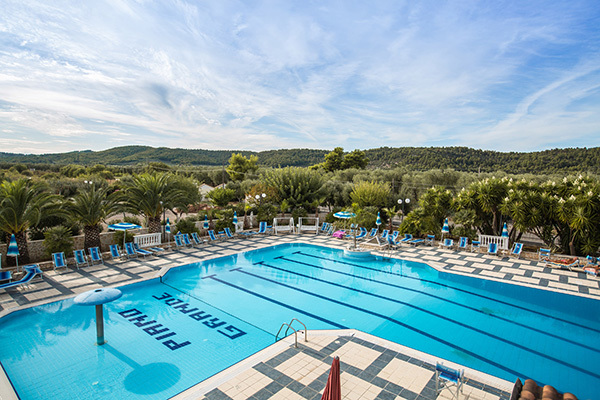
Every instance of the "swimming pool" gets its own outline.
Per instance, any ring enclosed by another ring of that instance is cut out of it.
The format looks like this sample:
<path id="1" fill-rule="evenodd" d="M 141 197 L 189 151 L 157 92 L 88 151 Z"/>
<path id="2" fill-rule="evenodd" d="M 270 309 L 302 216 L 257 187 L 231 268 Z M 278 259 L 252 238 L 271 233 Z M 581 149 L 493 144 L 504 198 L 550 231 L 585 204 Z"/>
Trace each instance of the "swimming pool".
<path id="1" fill-rule="evenodd" d="M 92 309 L 77 306 L 67 300 L 16 312 L 0 320 L 0 360 L 21 398 L 30 399 L 42 396 L 56 398 L 97 397 L 162 399 L 174 395 L 272 343 L 280 325 L 297 317 L 311 329 L 355 328 L 508 380 L 529 377 L 584 398 L 598 398 L 594 389 L 600 386 L 600 376 L 595 371 L 600 360 L 600 353 L 596 345 L 600 327 L 599 301 L 590 299 L 439 272 L 424 264 L 390 259 L 356 260 L 344 258 L 342 251 L 303 244 L 286 244 L 171 269 L 162 279 L 123 287 L 123 298 L 105 306 L 107 345 L 94 347 L 95 331 Z"/>

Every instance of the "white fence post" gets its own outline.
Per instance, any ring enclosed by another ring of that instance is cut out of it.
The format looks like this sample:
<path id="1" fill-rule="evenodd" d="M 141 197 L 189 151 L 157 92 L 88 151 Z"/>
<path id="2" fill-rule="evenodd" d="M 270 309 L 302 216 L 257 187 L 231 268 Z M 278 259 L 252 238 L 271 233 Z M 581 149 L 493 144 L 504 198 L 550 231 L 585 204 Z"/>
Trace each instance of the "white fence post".
<path id="1" fill-rule="evenodd" d="M 491 243 L 495 243 L 498 247 L 499 249 L 504 250 L 508 250 L 509 242 L 509 238 L 507 237 L 487 235 L 483 235 L 479 234 L 478 236 L 480 244 L 480 246 L 486 246 L 486 247 Z"/>

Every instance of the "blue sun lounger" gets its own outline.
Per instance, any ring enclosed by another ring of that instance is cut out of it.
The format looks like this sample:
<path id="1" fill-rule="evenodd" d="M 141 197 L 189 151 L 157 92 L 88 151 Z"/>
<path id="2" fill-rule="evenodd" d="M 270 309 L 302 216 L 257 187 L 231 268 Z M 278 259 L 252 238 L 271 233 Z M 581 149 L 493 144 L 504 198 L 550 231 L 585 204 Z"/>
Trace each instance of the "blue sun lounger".
<path id="1" fill-rule="evenodd" d="M 467 250 L 468 242 L 468 237 L 460 237 L 458 245 L 458 249 L 461 250 Z"/>
<path id="2" fill-rule="evenodd" d="M 213 230 L 209 230 L 208 233 L 209 237 L 211 241 L 217 241 L 218 239 L 214 231 Z"/>
<path id="3" fill-rule="evenodd" d="M 181 235 L 180 234 L 182 241 L 183 239 L 183 244 L 187 247 L 193 247 L 193 245 L 190 239 L 189 234 L 185 233 Z"/>
<path id="4" fill-rule="evenodd" d="M 234 236 L 231 231 L 230 228 L 226 227 L 225 229 L 224 227 L 224 234 L 227 238 L 232 239 L 230 238 L 234 238 Z"/>
<path id="5" fill-rule="evenodd" d="M 0 281 L 9 281 L 4 283 L 8 283 L 12 282 L 12 275 L 11 271 L 7 270 L 3 271 L 0 271 Z"/>
<path id="6" fill-rule="evenodd" d="M 412 240 L 411 240 L 407 242 L 409 245 L 414 245 L 416 247 L 420 244 L 425 243 L 426 241 L 425 239 L 417 238 Z"/>
<path id="7" fill-rule="evenodd" d="M 386 239 L 389 234 L 389 230 L 388 229 L 384 229 L 381 234 L 380 238 L 382 239 Z"/>
<path id="8" fill-rule="evenodd" d="M 121 253 L 117 244 L 111 244 L 109 247 L 112 259 L 115 260 L 116 258 L 120 258 L 122 257 Z"/>
<path id="9" fill-rule="evenodd" d="M 9 288 L 27 284 L 38 274 L 43 277 L 43 273 L 41 269 L 40 269 L 38 265 L 30 265 L 23 267 L 26 272 L 25 276 L 21 279 L 19 281 L 11 282 L 0 285 L 0 289 L 7 289 Z M 61 253 L 54 253 L 57 254 L 63 254 Z"/>
<path id="10" fill-rule="evenodd" d="M 368 232 L 366 228 L 362 227 L 359 228 L 360 232 L 356 235 L 356 239 L 361 239 L 367 236 Z"/>
<path id="11" fill-rule="evenodd" d="M 407 243 L 412 240 L 413 240 L 413 238 L 412 234 L 405 234 L 403 239 L 399 240 L 400 243 Z"/>
<path id="12" fill-rule="evenodd" d="M 514 243 L 513 247 L 509 255 L 512 255 L 517 257 L 519 259 L 522 252 L 522 249 L 523 245 L 524 244 L 516 242 L 518 243 Z"/>
<path id="13" fill-rule="evenodd" d="M 174 235 L 174 239 L 176 247 L 176 248 L 185 247 L 186 247 L 183 241 L 183 238 L 181 234 L 177 235 Z"/>
<path id="14" fill-rule="evenodd" d="M 134 243 L 133 246 L 137 254 L 143 255 L 144 257 L 148 255 L 154 255 L 154 253 L 155 252 L 140 248 L 140 246 L 136 243 Z M 162 252 L 162 249 L 161 250 Z"/>
<path id="15" fill-rule="evenodd" d="M 440 243 L 440 248 L 445 248 L 452 249 L 452 248 L 454 244 L 453 239 L 446 238 L 443 242 Z"/>
<path id="16" fill-rule="evenodd" d="M 67 265 L 65 256 L 63 252 L 58 252 L 60 253 L 53 253 L 52 256 L 55 271 L 58 268 L 67 268 Z"/>
<path id="17" fill-rule="evenodd" d="M 91 247 L 93 248 L 88 248 L 89 256 L 91 265 L 94 265 L 97 261 L 97 263 L 104 264 L 103 260 L 102 255 L 98 247 Z"/>
<path id="18" fill-rule="evenodd" d="M 196 245 L 200 245 L 204 243 L 204 240 L 200 239 L 197 233 L 195 232 L 194 232 L 190 235 L 192 235 L 192 239 Z"/>
<path id="19" fill-rule="evenodd" d="M 85 253 L 86 252 L 83 249 L 79 250 L 74 250 L 74 257 L 77 269 L 81 266 L 89 266 Z"/>
<path id="20" fill-rule="evenodd" d="M 487 252 L 489 255 L 493 255 L 497 256 L 498 254 L 498 247 L 496 243 L 489 243 Z"/>

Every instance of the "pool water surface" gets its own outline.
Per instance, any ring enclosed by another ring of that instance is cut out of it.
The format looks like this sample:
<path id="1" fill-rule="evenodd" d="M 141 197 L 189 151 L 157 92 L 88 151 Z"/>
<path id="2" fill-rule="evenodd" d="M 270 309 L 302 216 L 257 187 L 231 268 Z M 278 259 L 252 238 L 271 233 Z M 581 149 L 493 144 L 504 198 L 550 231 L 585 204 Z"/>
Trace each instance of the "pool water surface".
<path id="1" fill-rule="evenodd" d="M 600 375 L 596 372 L 600 357 L 596 344 L 600 329 L 600 313 L 597 300 L 440 272 L 424 264 L 392 259 L 355 260 L 344 257 L 341 250 L 302 244 L 286 244 L 171 269 L 162 279 L 122 287 L 123 298 L 105 305 L 105 346 L 95 346 L 94 309 L 75 305 L 71 299 L 19 311 L 0 319 L 0 361 L 21 399 L 51 397 L 56 399 L 97 398 L 165 399 L 178 393 L 271 344 L 281 324 L 297 317 L 310 329 L 354 328 L 507 380 L 530 378 L 576 394 L 580 398 L 596 399 L 595 388 L 600 387 Z"/>

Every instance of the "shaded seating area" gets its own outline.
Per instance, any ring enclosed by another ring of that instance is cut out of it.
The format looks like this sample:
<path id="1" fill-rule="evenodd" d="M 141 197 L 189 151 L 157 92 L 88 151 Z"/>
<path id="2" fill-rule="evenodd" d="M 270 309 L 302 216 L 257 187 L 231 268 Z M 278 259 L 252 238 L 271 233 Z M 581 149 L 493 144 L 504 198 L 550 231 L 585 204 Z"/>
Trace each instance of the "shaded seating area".
<path id="1" fill-rule="evenodd" d="M 34 264 L 32 265 L 24 266 L 25 274 L 20 280 L 14 282 L 10 282 L 0 285 L 0 289 L 7 289 L 9 288 L 27 284 L 32 281 L 32 280 L 37 274 L 43 277 L 43 273 L 39 266 Z M 61 252 L 57 254 L 62 254 Z"/>

